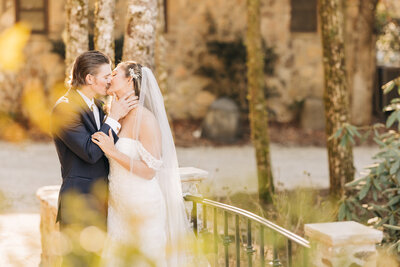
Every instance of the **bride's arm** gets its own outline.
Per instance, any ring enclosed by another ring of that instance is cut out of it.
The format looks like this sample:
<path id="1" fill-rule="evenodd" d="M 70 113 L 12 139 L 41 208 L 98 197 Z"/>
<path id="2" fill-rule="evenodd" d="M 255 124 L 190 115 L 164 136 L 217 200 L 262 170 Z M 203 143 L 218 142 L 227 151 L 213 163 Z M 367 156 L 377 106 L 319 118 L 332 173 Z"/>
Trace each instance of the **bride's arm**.
<path id="1" fill-rule="evenodd" d="M 143 178 L 151 180 L 155 175 L 156 171 L 148 167 L 143 161 L 139 160 L 131 160 L 131 158 L 127 155 L 121 152 L 116 149 L 114 149 L 107 153 L 105 152 L 106 155 L 110 157 L 116 161 L 124 168 L 129 171 Z M 131 166 L 131 162 L 132 164 L 132 169 Z"/>
<path id="2" fill-rule="evenodd" d="M 155 176 L 157 168 L 163 163 L 159 160 L 161 152 L 161 134 L 157 124 L 153 118 L 148 118 L 143 121 L 139 138 L 141 143 L 138 144 L 139 153 L 142 160 L 133 160 L 127 155 L 119 151 L 115 148 L 112 135 L 108 136 L 102 132 L 98 132 L 93 135 L 92 140 L 95 143 L 102 149 L 107 156 L 118 162 L 121 166 L 135 174 L 146 179 L 151 179 Z"/>

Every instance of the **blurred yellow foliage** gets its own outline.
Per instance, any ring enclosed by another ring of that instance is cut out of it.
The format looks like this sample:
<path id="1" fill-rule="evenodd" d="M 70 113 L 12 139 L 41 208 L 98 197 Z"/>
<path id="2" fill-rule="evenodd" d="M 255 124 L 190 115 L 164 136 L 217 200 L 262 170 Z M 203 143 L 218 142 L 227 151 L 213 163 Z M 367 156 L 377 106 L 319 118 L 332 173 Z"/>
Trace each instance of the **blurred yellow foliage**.
<path id="1" fill-rule="evenodd" d="M 104 244 L 106 239 L 106 235 L 104 231 L 103 231 L 97 227 L 93 226 L 89 226 L 82 230 L 80 234 L 80 243 L 82 247 L 86 250 L 90 252 L 96 252 L 101 253 Z"/>
<path id="2" fill-rule="evenodd" d="M 0 70 L 9 71 L 17 71 L 21 67 L 24 62 L 24 57 L 23 50 L 29 39 L 30 33 L 30 28 L 26 24 L 18 23 L 0 33 Z M 12 142 L 20 142 L 26 139 L 27 135 L 24 128 L 18 123 L 14 121 L 12 117 L 8 116 L 8 114 L 0 114 L 0 138 Z"/>
<path id="3" fill-rule="evenodd" d="M 14 143 L 20 142 L 26 139 L 26 134 L 24 129 L 21 125 L 14 121 L 8 116 L 2 115 L 0 115 L 0 138 L 10 142 L 16 142 Z"/>
<path id="4" fill-rule="evenodd" d="M 72 250 L 72 244 L 70 240 L 69 240 L 67 236 L 59 231 L 53 231 L 55 232 L 51 232 L 49 237 L 46 241 L 51 245 L 47 247 L 50 249 L 48 253 L 52 255 L 55 255 L 60 256 L 65 255 L 71 252 Z"/>
<path id="5" fill-rule="evenodd" d="M 26 112 L 26 114 L 32 124 L 33 124 L 37 127 L 44 133 L 50 134 L 50 111 L 49 106 L 47 102 L 47 98 L 44 93 L 43 85 L 39 79 L 32 79 L 27 82 L 24 88 L 22 99 L 23 108 Z"/>
<path id="6" fill-rule="evenodd" d="M 17 71 L 24 62 L 24 57 L 23 50 L 25 46 L 29 39 L 30 34 L 30 30 L 29 26 L 23 23 L 17 23 L 13 26 L 3 31 L 0 35 L 0 68 L 4 70 L 13 71 Z"/>
<path id="7" fill-rule="evenodd" d="M 63 81 L 60 81 L 54 85 L 50 92 L 49 98 L 48 100 L 51 107 L 53 107 L 57 100 L 67 92 L 67 89 Z"/>

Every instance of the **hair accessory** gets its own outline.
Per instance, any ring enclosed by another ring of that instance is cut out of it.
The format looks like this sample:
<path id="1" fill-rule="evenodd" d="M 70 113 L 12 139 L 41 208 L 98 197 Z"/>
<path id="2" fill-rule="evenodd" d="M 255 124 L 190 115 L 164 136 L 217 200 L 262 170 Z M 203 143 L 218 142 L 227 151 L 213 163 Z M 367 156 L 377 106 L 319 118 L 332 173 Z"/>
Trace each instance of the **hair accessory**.
<path id="1" fill-rule="evenodd" d="M 134 68 L 131 68 L 129 69 L 130 75 L 133 79 L 137 79 L 138 78 L 138 74 L 135 73 L 133 69 Z"/>

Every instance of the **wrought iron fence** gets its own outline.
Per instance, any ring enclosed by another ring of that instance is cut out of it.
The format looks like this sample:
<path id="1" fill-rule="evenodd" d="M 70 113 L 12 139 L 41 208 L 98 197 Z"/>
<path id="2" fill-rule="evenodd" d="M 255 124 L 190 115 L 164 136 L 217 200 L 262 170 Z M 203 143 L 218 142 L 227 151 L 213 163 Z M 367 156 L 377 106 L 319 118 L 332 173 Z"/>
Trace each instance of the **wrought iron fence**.
<path id="1" fill-rule="evenodd" d="M 195 234 L 208 240 L 207 245 L 212 243 L 212 254 L 214 254 L 214 266 L 219 266 L 222 264 L 229 266 L 234 263 L 238 267 L 242 265 L 253 266 L 253 262 L 260 266 L 286 266 L 290 267 L 295 266 L 307 266 L 310 245 L 308 241 L 301 237 L 271 222 L 266 219 L 251 212 L 232 206 L 200 197 L 191 195 L 186 195 L 184 199 L 193 203 L 191 215 L 191 220 Z M 295 265 L 293 261 L 293 255 L 294 249 L 293 245 L 297 246 L 297 255 L 302 255 L 296 258 L 297 261 Z M 235 252 L 229 254 L 229 245 L 235 241 Z M 223 260 L 219 256 L 219 247 L 222 243 L 224 254 Z M 220 219 L 223 219 L 223 232 L 218 228 Z M 255 228 L 258 228 L 258 237 L 253 235 Z M 234 220 L 234 226 L 229 224 L 229 219 Z M 212 224 L 212 234 L 210 233 L 209 224 Z M 284 245 L 277 240 L 284 240 Z M 209 219 L 210 210 L 213 217 Z M 242 235 L 244 227 L 246 234 Z M 244 262 L 241 253 L 245 256 Z M 284 260 L 279 259 L 281 254 Z M 270 259 L 266 256 L 269 252 Z M 297 263 L 300 258 L 302 263 Z M 284 251 L 286 255 L 282 255 L 282 251 Z M 244 222 L 245 226 L 241 227 Z M 258 244 L 255 243 L 257 238 Z M 270 234 L 266 234 L 267 230 Z M 229 232 L 233 232 L 232 236 Z M 208 239 L 204 237 L 208 235 Z M 234 257 L 230 256 L 234 254 Z"/>

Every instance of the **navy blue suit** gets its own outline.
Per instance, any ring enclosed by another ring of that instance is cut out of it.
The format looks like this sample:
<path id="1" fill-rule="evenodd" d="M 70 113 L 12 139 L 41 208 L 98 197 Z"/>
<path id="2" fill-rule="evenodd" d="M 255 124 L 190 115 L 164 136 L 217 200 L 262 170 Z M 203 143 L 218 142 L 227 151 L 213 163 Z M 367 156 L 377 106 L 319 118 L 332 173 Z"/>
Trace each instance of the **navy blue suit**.
<path id="1" fill-rule="evenodd" d="M 75 223 L 92 224 L 85 219 L 95 214 L 96 220 L 100 220 L 101 227 L 106 227 L 109 163 L 102 150 L 95 144 L 91 140 L 91 135 L 97 131 L 102 131 L 108 135 L 110 125 L 101 123 L 101 129 L 97 130 L 95 119 L 93 114 L 85 102 L 76 90 L 70 89 L 66 94 L 58 100 L 52 112 L 51 122 L 54 141 L 60 162 L 61 166 L 62 183 L 59 195 L 57 219 L 63 227 L 64 226 Z M 84 199 L 84 206 L 72 206 L 74 215 L 72 215 L 70 210 L 73 201 L 67 197 L 68 193 L 76 193 Z M 100 123 L 104 120 L 105 115 L 101 106 L 102 104 L 99 100 L 94 100 L 99 109 Z M 114 139 L 115 143 L 119 139 L 113 130 Z"/>

